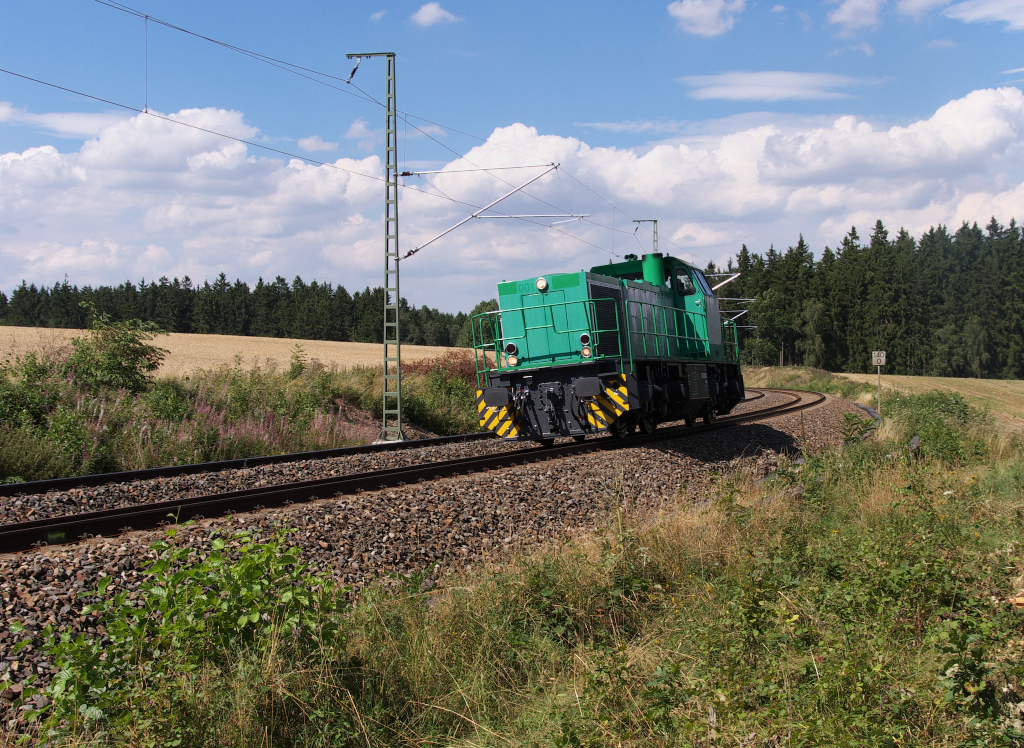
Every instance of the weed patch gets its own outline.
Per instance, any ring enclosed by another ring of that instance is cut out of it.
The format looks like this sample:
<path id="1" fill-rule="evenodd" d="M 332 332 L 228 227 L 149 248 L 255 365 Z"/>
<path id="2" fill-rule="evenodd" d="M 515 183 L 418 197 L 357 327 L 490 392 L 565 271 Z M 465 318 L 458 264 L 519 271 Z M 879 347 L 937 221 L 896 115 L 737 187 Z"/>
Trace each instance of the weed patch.
<path id="1" fill-rule="evenodd" d="M 340 590 L 304 571 L 284 536 L 261 544 L 236 538 L 237 546 L 185 552 L 169 540 L 149 573 L 146 600 L 102 605 L 105 639 L 60 640 L 54 646 L 63 666 L 46 720 L 53 744 L 135 745 L 172 736 L 183 745 L 497 746 L 783 746 L 1024 746 L 1024 617 L 1009 600 L 1024 593 L 1024 452 L 1018 443 L 984 439 L 985 416 L 954 400 L 933 398 L 893 405 L 890 429 L 782 467 L 767 481 L 739 472 L 720 477 L 714 501 L 698 506 L 683 502 L 654 517 L 616 510 L 605 531 L 428 588 L 423 576 L 397 577 L 365 590 L 352 608 L 341 604 Z M 961 441 L 928 437 L 929 424 L 941 424 Z M 910 432 L 921 433 L 921 449 L 907 450 L 904 439 Z"/>
<path id="2" fill-rule="evenodd" d="M 804 367 L 746 367 L 743 372 L 745 387 L 758 387 L 809 390 L 832 394 L 848 399 L 856 400 L 862 393 L 870 389 L 865 385 L 823 370 Z"/>
<path id="3" fill-rule="evenodd" d="M 368 443 L 379 435 L 382 381 L 380 371 L 368 369 L 330 370 L 296 346 L 288 370 L 280 371 L 272 363 L 245 369 L 238 364 L 184 377 L 153 379 L 150 373 L 159 361 L 159 350 L 145 342 L 152 332 L 127 322 L 107 326 L 86 341 L 75 340 L 73 352 L 42 356 L 29 354 L 0 366 L 0 480 L 11 482 L 342 447 Z M 440 435 L 478 431 L 473 388 L 468 380 L 472 357 L 455 355 L 413 368 L 405 377 L 405 414 L 415 425 Z"/>

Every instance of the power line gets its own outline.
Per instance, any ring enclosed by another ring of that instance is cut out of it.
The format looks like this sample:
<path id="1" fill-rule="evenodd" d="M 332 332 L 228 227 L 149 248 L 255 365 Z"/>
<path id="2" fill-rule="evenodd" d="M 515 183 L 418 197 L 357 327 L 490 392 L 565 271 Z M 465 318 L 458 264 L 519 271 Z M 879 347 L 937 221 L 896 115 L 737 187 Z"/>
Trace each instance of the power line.
<path id="1" fill-rule="evenodd" d="M 353 83 L 351 75 L 346 79 L 250 50 L 198 33 L 148 15 L 115 0 L 93 0 L 99 4 L 166 27 L 234 51 L 256 60 L 364 101 L 383 107 L 383 103 Z M 428 119 L 415 114 L 398 110 L 398 113 L 406 123 L 428 138 L 460 159 L 476 166 L 472 161 L 440 141 L 415 124 L 408 121 L 408 116 L 441 128 L 539 160 L 543 160 L 536 156 L 500 143 L 492 143 L 487 139 Z M 302 73 L 304 72 L 342 82 L 356 89 L 361 95 L 355 94 L 348 90 Z M 524 190 L 524 194 L 535 199 L 552 208 L 561 209 Z M 586 223 L 605 229 L 617 230 L 591 220 L 583 219 Z M 596 195 L 596 193 L 567 171 L 566 174 Z M 632 217 L 603 198 L 612 208 L 631 218 Z M 511 183 L 496 177 L 510 187 Z M 683 248 L 670 241 L 675 247 Z M 320 163 L 310 159 L 305 159 L 315 163 Z M 482 172 L 490 170 L 481 168 Z"/>
<path id="2" fill-rule="evenodd" d="M 140 114 L 152 117 L 230 140 L 303 161 L 380 182 L 387 182 L 384 178 L 348 169 L 332 164 L 271 147 L 257 142 L 219 132 L 134 107 L 28 76 L 1 68 L 0 72 L 49 87 Z M 495 213 L 550 229 L 605 252 L 610 251 L 592 243 L 561 230 L 516 216 L 505 214 L 500 211 L 492 210 Z M 438 194 L 418 189 L 402 183 L 402 188 L 437 198 L 444 199 L 461 207 L 467 205 L 474 208 L 480 207 L 470 203 L 449 197 L 438 190 Z"/>
<path id="3" fill-rule="evenodd" d="M 355 94 L 351 91 L 299 72 L 301 71 L 343 82 L 345 80 L 336 76 L 288 62 L 203 35 L 143 13 L 114 0 L 93 0 L 99 4 L 163 26 L 231 50 L 311 81 L 315 82 L 354 97 L 381 105 L 379 101 Z"/>
<path id="4" fill-rule="evenodd" d="M 49 87 L 140 114 L 152 117 L 265 150 L 318 165 L 381 182 L 386 182 L 384 178 L 344 168 L 328 162 L 323 162 L 304 156 L 268 146 L 257 142 L 215 131 L 155 113 L 150 111 L 140 110 L 134 107 L 55 84 L 8 70 L 0 68 L 0 72 Z M 405 187 L 424 194 L 431 194 L 412 187 Z"/>

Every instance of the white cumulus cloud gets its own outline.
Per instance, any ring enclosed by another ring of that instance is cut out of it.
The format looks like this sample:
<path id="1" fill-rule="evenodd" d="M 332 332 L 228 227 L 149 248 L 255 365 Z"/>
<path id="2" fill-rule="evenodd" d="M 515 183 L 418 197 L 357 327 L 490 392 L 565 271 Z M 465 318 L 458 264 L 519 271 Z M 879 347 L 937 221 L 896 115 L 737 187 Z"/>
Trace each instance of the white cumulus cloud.
<path id="1" fill-rule="evenodd" d="M 896 7 L 898 11 L 904 14 L 919 17 L 936 8 L 945 6 L 949 4 L 952 0 L 898 0 Z"/>
<path id="2" fill-rule="evenodd" d="M 351 124 L 344 136 L 347 139 L 353 139 L 358 140 L 357 147 L 368 152 L 372 152 L 377 143 L 383 140 L 384 129 L 375 130 L 371 129 L 366 120 L 360 117 Z"/>
<path id="3" fill-rule="evenodd" d="M 25 125 L 60 136 L 72 138 L 92 137 L 98 134 L 103 128 L 128 118 L 126 114 L 116 112 L 98 113 L 63 112 L 36 114 L 14 107 L 8 102 L 0 101 L 0 123 Z"/>
<path id="4" fill-rule="evenodd" d="M 830 23 L 842 25 L 844 34 L 848 34 L 858 29 L 868 27 L 877 27 L 880 23 L 879 14 L 886 0 L 842 0 L 838 7 L 827 16 Z"/>
<path id="5" fill-rule="evenodd" d="M 297 143 L 300 148 L 308 152 L 329 151 L 337 150 L 338 142 L 328 142 L 323 140 L 320 136 L 315 135 L 308 137 L 299 139 Z"/>
<path id="6" fill-rule="evenodd" d="M 620 133 L 620 132 L 639 133 L 678 133 L 684 124 L 674 120 L 648 120 L 646 121 L 606 122 L 573 122 L 574 126 L 582 127 L 604 131 Z"/>
<path id="7" fill-rule="evenodd" d="M 948 7 L 943 14 L 949 17 L 966 22 L 1005 22 L 1008 30 L 1024 30 L 1024 4 L 1019 0 L 967 0 Z"/>
<path id="8" fill-rule="evenodd" d="M 422 5 L 409 19 L 415 24 L 424 27 L 429 27 L 441 23 L 449 23 L 463 20 L 442 8 L 438 2 L 432 2 Z"/>
<path id="9" fill-rule="evenodd" d="M 698 75 L 682 77 L 680 81 L 691 88 L 690 96 L 695 99 L 719 99 L 739 101 L 767 101 L 832 99 L 847 98 L 849 94 L 839 90 L 865 84 L 866 81 L 850 77 L 831 74 L 782 71 L 735 71 L 716 75 Z"/>
<path id="10" fill-rule="evenodd" d="M 669 141 L 633 148 L 595 147 L 578 138 L 542 133 L 522 122 L 499 128 L 465 157 L 488 167 L 523 166 L 525 153 L 543 163 L 558 162 L 565 174 L 551 173 L 496 207 L 508 213 L 590 212 L 587 221 L 546 227 L 499 220 L 470 222 L 402 264 L 402 289 L 411 302 L 467 311 L 513 271 L 524 275 L 602 265 L 611 257 L 639 250 L 628 218 L 658 218 L 663 251 L 703 262 L 732 255 L 742 243 L 757 251 L 794 244 L 801 232 L 815 251 L 837 243 L 853 224 L 866 233 L 878 218 L 894 231 L 903 225 L 915 235 L 940 222 L 956 228 L 960 221 L 1024 220 L 1024 94 L 1014 86 L 972 92 L 915 121 L 890 126 L 848 115 L 827 118 L 771 115 L 688 124 Z M 318 166 L 261 154 L 259 149 L 141 114 L 108 126 L 78 149 L 64 152 L 50 144 L 0 155 L 0 286 L 6 292 L 24 280 L 51 285 L 67 275 L 74 284 L 120 283 L 125 277 L 190 276 L 199 283 L 222 272 L 249 282 L 278 275 L 334 282 L 353 290 L 380 284 L 383 197 L 381 161 L 375 155 Z M 463 208 L 439 195 L 406 189 L 399 192 L 402 247 L 418 246 L 466 216 Z M 452 161 L 446 172 L 427 179 L 452 199 L 482 206 L 509 190 L 493 173 L 460 171 L 465 163 Z M 250 139 L 258 134 L 239 112 L 196 108 L 167 116 Z M 357 139 L 373 133 L 364 123 L 352 125 Z M 614 214 L 590 189 L 618 206 Z"/>
<path id="11" fill-rule="evenodd" d="M 746 0 L 677 0 L 668 5 L 668 13 L 676 19 L 681 29 L 686 32 L 704 36 L 717 36 L 732 29 L 737 15 L 743 12 Z"/>

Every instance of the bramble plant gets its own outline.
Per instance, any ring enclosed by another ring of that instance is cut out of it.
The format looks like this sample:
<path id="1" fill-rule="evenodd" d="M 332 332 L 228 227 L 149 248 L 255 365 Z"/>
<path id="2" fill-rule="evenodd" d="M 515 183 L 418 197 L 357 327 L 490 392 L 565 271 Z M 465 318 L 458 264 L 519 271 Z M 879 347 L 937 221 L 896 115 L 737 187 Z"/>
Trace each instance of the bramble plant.
<path id="1" fill-rule="evenodd" d="M 186 709 L 172 694 L 183 676 L 199 674 L 205 666 L 225 667 L 232 653 L 275 636 L 297 648 L 334 644 L 339 632 L 336 618 L 346 605 L 343 589 L 321 577 L 310 574 L 298 556 L 298 548 L 287 545 L 285 529 L 265 542 L 257 542 L 246 532 L 222 537 L 212 532 L 208 547 L 201 552 L 176 543 L 177 527 L 166 531 L 166 539 L 151 546 L 158 557 L 147 566 L 138 594 L 105 594 L 113 579 L 105 576 L 94 594 L 97 600 L 85 613 L 97 616 L 105 632 L 103 640 L 57 635 L 48 627 L 42 636 L 51 641 L 50 653 L 59 670 L 46 692 L 52 702 L 46 728 L 110 735 L 135 723 L 142 703 L 140 689 L 169 689 L 171 714 L 164 715 L 162 728 L 181 739 L 190 733 Z"/>

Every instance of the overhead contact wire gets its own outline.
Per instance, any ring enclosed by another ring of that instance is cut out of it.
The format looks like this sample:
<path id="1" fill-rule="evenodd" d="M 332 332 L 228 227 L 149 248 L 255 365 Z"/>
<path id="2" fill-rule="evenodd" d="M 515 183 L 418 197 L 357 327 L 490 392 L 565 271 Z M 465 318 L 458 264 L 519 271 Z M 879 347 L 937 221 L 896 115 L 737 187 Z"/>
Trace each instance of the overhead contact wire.
<path id="1" fill-rule="evenodd" d="M 152 117 L 216 136 L 317 165 L 384 183 L 388 182 L 384 178 L 344 168 L 331 163 L 321 161 L 272 147 L 253 141 L 219 132 L 151 112 L 140 110 L 134 107 L 65 87 L 5 69 L 0 68 L 0 72 L 52 88 L 63 91 L 139 114 Z M 424 191 L 404 184 L 404 188 L 423 194 L 443 198 L 459 204 L 462 202 L 444 196 Z"/>
<path id="2" fill-rule="evenodd" d="M 227 43 L 189 30 L 147 15 L 119 3 L 106 0 L 94 0 L 94 2 L 137 17 L 147 19 L 165 27 L 198 38 L 239 53 L 295 75 L 328 87 L 359 99 L 380 105 L 376 100 L 364 98 L 346 89 L 302 73 L 302 71 L 344 82 L 342 78 L 307 68 Z"/>
<path id="3" fill-rule="evenodd" d="M 346 79 L 250 50 L 198 33 L 148 15 L 115 0 L 93 0 L 99 4 L 141 18 L 155 22 L 166 27 L 234 51 L 264 63 L 364 101 L 384 107 L 384 104 L 368 93 L 351 82 L 351 77 Z M 461 159 L 473 164 L 467 157 L 444 144 L 416 125 L 408 121 L 408 116 L 477 140 L 484 143 L 490 143 L 490 140 L 426 118 L 409 112 L 397 110 L 405 122 L 419 132 Z M 618 208 L 566 170 L 566 174 L 616 210 L 631 218 L 628 213 Z M 360 95 L 355 94 L 348 90 L 298 71 L 301 71 L 345 83 L 358 91 Z M 516 153 L 540 160 L 537 156 L 501 143 L 491 143 L 497 146 Z M 561 209 L 524 190 L 524 194 L 554 209 Z M 588 219 L 580 219 L 587 223 L 602 228 L 617 231 L 613 228 Z M 323 163 L 300 156 L 293 156 L 314 163 Z M 690 252 L 668 239 L 666 240 L 681 250 Z M 512 186 L 508 181 L 498 179 L 507 185 Z M 490 171 L 485 168 L 479 167 L 483 171 Z"/>

